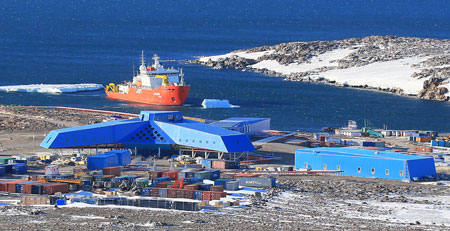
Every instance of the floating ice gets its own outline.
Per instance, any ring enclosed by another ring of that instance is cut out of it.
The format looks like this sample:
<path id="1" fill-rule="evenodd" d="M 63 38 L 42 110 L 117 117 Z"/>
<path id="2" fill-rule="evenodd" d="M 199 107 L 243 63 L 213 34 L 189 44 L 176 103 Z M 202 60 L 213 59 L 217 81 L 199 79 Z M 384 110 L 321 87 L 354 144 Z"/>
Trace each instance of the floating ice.
<path id="1" fill-rule="evenodd" d="M 241 106 L 236 105 L 232 105 L 228 102 L 230 101 L 225 99 L 224 100 L 216 99 L 204 99 L 202 103 L 202 106 L 205 108 L 237 108 Z"/>
<path id="2" fill-rule="evenodd" d="M 7 92 L 25 92 L 46 93 L 67 93 L 85 91 L 92 91 L 102 89 L 105 87 L 101 84 L 87 83 L 81 84 L 36 84 L 22 85 L 0 86 L 0 91 Z"/>

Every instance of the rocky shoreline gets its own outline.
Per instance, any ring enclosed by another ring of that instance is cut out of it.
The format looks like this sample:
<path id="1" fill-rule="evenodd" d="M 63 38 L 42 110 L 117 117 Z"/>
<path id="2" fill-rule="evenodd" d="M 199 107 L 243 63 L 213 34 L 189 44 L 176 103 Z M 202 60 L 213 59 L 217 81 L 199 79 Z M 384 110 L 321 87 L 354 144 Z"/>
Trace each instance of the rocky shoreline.
<path id="1" fill-rule="evenodd" d="M 214 69 L 221 69 L 225 68 L 256 72 L 275 77 L 281 77 L 288 81 L 326 83 L 341 87 L 350 87 L 371 89 L 388 92 L 400 95 L 413 96 L 423 99 L 446 101 L 450 100 L 449 88 L 450 66 L 450 40 L 429 39 L 410 37 L 378 36 L 370 36 L 361 38 L 351 38 L 342 40 L 328 41 L 294 42 L 284 43 L 272 46 L 267 46 L 233 51 L 216 59 L 212 56 L 189 61 L 189 62 L 208 66 Z M 393 87 L 376 86 L 376 84 L 366 84 L 341 82 L 331 79 L 323 75 L 332 71 L 347 70 L 353 68 L 366 67 L 370 65 L 401 60 L 415 58 L 421 60 L 417 63 L 407 64 L 408 68 L 413 68 L 413 72 L 407 75 L 407 80 L 423 82 L 423 87 L 414 91 L 408 91 L 401 85 Z M 283 65 L 287 68 L 293 65 L 309 65 L 314 62 L 320 63 L 320 59 L 326 55 L 339 50 L 347 51 L 343 57 L 337 57 L 331 60 L 304 71 L 294 71 L 290 73 L 284 73 L 256 65 L 261 62 L 276 61 L 278 65 Z"/>

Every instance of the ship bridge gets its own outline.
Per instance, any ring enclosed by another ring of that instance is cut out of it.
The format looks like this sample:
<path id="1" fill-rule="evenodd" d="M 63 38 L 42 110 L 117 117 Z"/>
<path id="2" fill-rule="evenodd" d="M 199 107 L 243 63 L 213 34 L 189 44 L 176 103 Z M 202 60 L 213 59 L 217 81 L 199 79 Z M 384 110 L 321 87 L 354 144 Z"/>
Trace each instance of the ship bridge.
<path id="1" fill-rule="evenodd" d="M 252 143 L 245 134 L 217 127 L 200 122 L 184 118 L 180 112 L 174 111 L 141 111 L 139 118 L 113 121 L 82 126 L 60 129 L 51 131 L 42 142 L 41 146 L 48 149 L 73 148 L 110 147 L 133 147 L 145 145 L 166 145 L 188 147 L 195 149 L 227 153 L 236 153 L 255 150 Z"/>

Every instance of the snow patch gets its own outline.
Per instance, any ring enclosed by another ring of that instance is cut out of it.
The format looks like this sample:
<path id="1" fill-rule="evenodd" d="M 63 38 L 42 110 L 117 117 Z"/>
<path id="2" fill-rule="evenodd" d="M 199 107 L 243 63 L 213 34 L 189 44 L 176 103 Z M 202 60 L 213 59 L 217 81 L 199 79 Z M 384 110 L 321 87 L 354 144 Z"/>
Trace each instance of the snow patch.
<path id="1" fill-rule="evenodd" d="M 86 83 L 83 84 L 36 84 L 22 85 L 0 86 L 0 91 L 7 92 L 22 92 L 45 93 L 49 93 L 53 94 L 62 93 L 68 93 L 84 91 L 93 91 L 105 88 L 102 84 Z"/>

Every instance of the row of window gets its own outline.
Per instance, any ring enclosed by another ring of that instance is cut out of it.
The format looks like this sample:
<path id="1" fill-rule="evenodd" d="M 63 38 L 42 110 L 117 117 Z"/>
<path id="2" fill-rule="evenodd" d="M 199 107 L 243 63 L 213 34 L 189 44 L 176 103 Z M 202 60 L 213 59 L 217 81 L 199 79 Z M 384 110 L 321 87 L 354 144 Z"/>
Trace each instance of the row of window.
<path id="1" fill-rule="evenodd" d="M 371 174 L 375 174 L 375 168 L 371 168 Z M 385 169 L 385 175 L 389 175 L 389 169 Z M 336 171 L 341 171 L 340 165 L 337 165 L 336 169 L 338 170 Z M 306 170 L 307 168 L 308 170 L 308 164 L 306 161 L 304 165 Z M 327 166 L 325 163 L 323 166 L 323 170 L 327 170 Z M 358 173 L 361 173 L 361 167 L 358 167 L 357 170 Z M 401 176 L 403 176 L 403 172 L 401 169 L 399 172 L 400 177 Z"/>
<path id="2" fill-rule="evenodd" d="M 189 141 L 189 139 L 187 139 L 186 138 L 185 143 L 188 143 Z M 202 143 L 203 141 L 202 140 L 198 140 L 198 143 Z M 193 139 L 192 142 L 193 143 L 195 143 L 197 141 Z M 216 144 L 216 141 L 212 141 L 212 144 Z M 182 141 L 181 137 L 179 140 L 180 144 Z M 210 143 L 208 142 L 210 141 L 205 141 L 206 144 Z"/>

